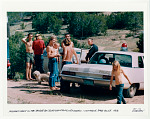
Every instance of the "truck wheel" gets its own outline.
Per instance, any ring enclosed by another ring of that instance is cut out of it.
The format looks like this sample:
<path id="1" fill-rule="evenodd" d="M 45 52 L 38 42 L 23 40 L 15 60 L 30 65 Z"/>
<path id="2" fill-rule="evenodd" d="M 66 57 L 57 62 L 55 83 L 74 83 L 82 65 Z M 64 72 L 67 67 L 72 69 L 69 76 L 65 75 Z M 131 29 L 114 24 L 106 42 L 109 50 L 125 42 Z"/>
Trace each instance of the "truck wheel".
<path id="1" fill-rule="evenodd" d="M 60 81 L 60 92 L 65 93 L 69 93 L 70 91 L 70 82 L 66 81 L 62 79 Z"/>
<path id="2" fill-rule="evenodd" d="M 132 85 L 127 89 L 124 90 L 124 93 L 125 97 L 130 98 L 134 97 L 135 94 L 137 89 L 137 87 L 134 83 L 134 85 Z"/>
<path id="3" fill-rule="evenodd" d="M 91 86 L 80 84 L 80 88 L 82 92 L 86 92 L 85 93 L 90 91 L 91 90 Z"/>

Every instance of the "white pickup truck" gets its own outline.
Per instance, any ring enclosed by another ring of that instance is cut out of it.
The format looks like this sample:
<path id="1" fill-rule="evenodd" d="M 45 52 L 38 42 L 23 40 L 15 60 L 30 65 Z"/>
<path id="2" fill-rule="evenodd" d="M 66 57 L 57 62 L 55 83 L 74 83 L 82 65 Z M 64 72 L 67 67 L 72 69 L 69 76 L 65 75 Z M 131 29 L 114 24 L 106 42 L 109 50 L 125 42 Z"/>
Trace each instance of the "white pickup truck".
<path id="1" fill-rule="evenodd" d="M 133 97 L 135 94 L 137 89 L 138 90 L 144 90 L 144 53 L 131 52 L 117 51 L 99 51 L 95 53 L 87 64 L 76 64 L 64 65 L 64 66 L 61 73 L 61 91 L 64 92 L 69 92 L 70 90 L 70 83 L 78 83 L 78 84 L 83 86 L 86 85 L 94 86 L 109 87 L 111 74 L 112 68 L 112 62 L 115 60 L 119 61 L 120 64 L 125 73 L 128 77 L 133 85 L 131 87 L 129 84 L 127 80 L 123 76 L 122 78 L 124 85 L 124 92 L 126 97 Z M 115 82 L 113 79 L 113 87 L 115 87 Z M 105 59 L 104 57 L 105 55 Z"/>

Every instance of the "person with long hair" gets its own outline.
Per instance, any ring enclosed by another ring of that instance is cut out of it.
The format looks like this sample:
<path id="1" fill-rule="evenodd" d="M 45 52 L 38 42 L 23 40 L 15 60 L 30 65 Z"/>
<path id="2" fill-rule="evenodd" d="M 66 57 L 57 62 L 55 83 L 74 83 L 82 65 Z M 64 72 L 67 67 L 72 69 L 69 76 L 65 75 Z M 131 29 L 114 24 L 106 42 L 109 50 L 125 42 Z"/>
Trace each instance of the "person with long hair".
<path id="1" fill-rule="evenodd" d="M 56 55 L 55 52 L 54 43 L 56 43 L 56 36 L 52 36 L 49 40 L 46 50 L 47 52 L 47 56 L 49 59 L 49 64 L 48 65 L 50 73 L 49 81 L 50 89 L 53 90 L 60 90 L 58 89 L 60 88 L 56 87 L 55 82 L 57 79 L 56 80 L 57 76 L 56 75 L 58 70 L 57 67 L 58 69 L 57 64 L 57 57 L 60 57 L 60 54 L 57 53 Z"/>
<path id="2" fill-rule="evenodd" d="M 72 59 L 73 55 L 75 55 L 77 63 L 78 64 L 79 64 L 79 60 L 75 51 L 72 45 L 72 43 L 70 39 L 65 39 L 64 42 L 63 55 L 62 66 L 66 64 L 72 64 Z"/>
<path id="3" fill-rule="evenodd" d="M 33 45 L 32 37 L 33 39 L 33 34 L 31 33 L 29 33 L 27 37 L 23 38 L 22 41 L 25 45 L 26 47 L 26 80 L 33 80 L 31 76 L 31 72 L 32 66 L 34 62 L 33 54 L 32 43 Z"/>
<path id="4" fill-rule="evenodd" d="M 121 104 L 122 101 L 124 105 L 125 103 L 126 105 L 126 102 L 123 95 L 123 91 L 124 85 L 122 81 L 122 73 L 124 76 L 128 81 L 130 85 L 132 85 L 129 79 L 126 74 L 125 74 L 123 70 L 120 66 L 120 63 L 118 61 L 114 61 L 112 65 L 113 67 L 112 68 L 112 72 L 111 76 L 110 85 L 109 89 L 112 90 L 112 85 L 113 77 L 115 77 L 115 82 L 117 93 L 117 104 Z"/>

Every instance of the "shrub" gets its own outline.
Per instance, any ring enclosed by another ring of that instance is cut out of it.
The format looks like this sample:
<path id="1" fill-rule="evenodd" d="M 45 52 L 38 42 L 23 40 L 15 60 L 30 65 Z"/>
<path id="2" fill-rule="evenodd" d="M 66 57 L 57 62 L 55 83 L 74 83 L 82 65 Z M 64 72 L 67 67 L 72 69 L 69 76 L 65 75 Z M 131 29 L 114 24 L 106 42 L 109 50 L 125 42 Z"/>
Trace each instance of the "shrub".
<path id="1" fill-rule="evenodd" d="M 32 27 L 33 28 L 37 31 L 40 31 L 42 33 L 46 33 L 48 29 L 48 22 L 47 17 L 47 13 L 36 13 L 36 15 L 34 18 L 33 16 Z"/>
<path id="2" fill-rule="evenodd" d="M 22 28 L 20 29 L 25 29 L 25 26 L 23 22 L 20 26 Z"/>
<path id="3" fill-rule="evenodd" d="M 48 26 L 48 31 L 52 32 L 57 35 L 61 33 L 59 32 L 62 26 L 62 22 L 63 24 L 62 20 L 60 20 L 57 16 L 49 15 L 48 16 L 48 22 L 49 28 Z"/>
<path id="4" fill-rule="evenodd" d="M 125 37 L 126 38 L 133 36 L 133 34 L 131 33 L 127 33 Z"/>
<path id="5" fill-rule="evenodd" d="M 25 47 L 21 40 L 24 36 L 22 32 L 15 32 L 15 35 L 12 35 L 9 39 L 9 46 L 10 54 L 11 70 L 11 74 L 14 75 L 15 75 L 15 72 L 25 73 L 25 57 L 26 53 L 25 55 L 26 52 Z"/>
<path id="6" fill-rule="evenodd" d="M 142 32 L 139 37 L 139 41 L 135 44 L 137 44 L 137 48 L 139 48 L 139 52 L 142 52 L 143 54 L 144 50 L 144 43 L 143 39 L 144 37 Z"/>
<path id="7" fill-rule="evenodd" d="M 14 77 L 15 81 L 18 81 L 20 78 L 20 76 L 18 72 L 17 71 Z"/>
<path id="8" fill-rule="evenodd" d="M 32 24 L 32 26 L 33 28 L 41 33 L 47 33 L 49 30 L 49 32 L 53 32 L 54 34 L 58 35 L 61 28 L 63 21 L 62 23 L 62 19 L 59 18 L 62 18 L 58 16 L 62 14 L 58 14 L 53 12 L 49 13 L 45 12 L 41 12 L 39 13 L 34 13 Z"/>
<path id="9" fill-rule="evenodd" d="M 74 36 L 75 37 L 81 39 L 79 38 L 83 39 L 86 38 L 90 36 L 97 35 L 100 33 L 105 33 L 107 29 L 106 24 L 106 23 L 105 19 L 103 15 L 99 15 L 84 13 L 71 13 L 73 14 L 69 23 L 68 30 L 68 32 Z"/>

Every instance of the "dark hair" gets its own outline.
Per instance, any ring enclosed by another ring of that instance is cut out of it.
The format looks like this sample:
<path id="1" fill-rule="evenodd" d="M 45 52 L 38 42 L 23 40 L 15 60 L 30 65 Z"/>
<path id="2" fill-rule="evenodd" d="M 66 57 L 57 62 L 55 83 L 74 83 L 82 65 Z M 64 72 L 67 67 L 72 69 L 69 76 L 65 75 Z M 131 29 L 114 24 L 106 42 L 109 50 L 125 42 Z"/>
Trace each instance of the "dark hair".
<path id="1" fill-rule="evenodd" d="M 70 34 L 66 33 L 65 36 L 68 35 L 70 36 Z"/>
<path id="2" fill-rule="evenodd" d="M 34 34 L 30 33 L 29 33 L 27 38 L 28 38 L 27 42 L 29 42 L 29 36 Z"/>
<path id="3" fill-rule="evenodd" d="M 29 32 L 28 37 L 31 35 L 32 35 L 34 34 L 30 33 Z"/>
<path id="4" fill-rule="evenodd" d="M 65 46 L 69 46 L 71 44 L 71 40 L 67 39 L 63 39 L 65 40 L 63 41 Z"/>

